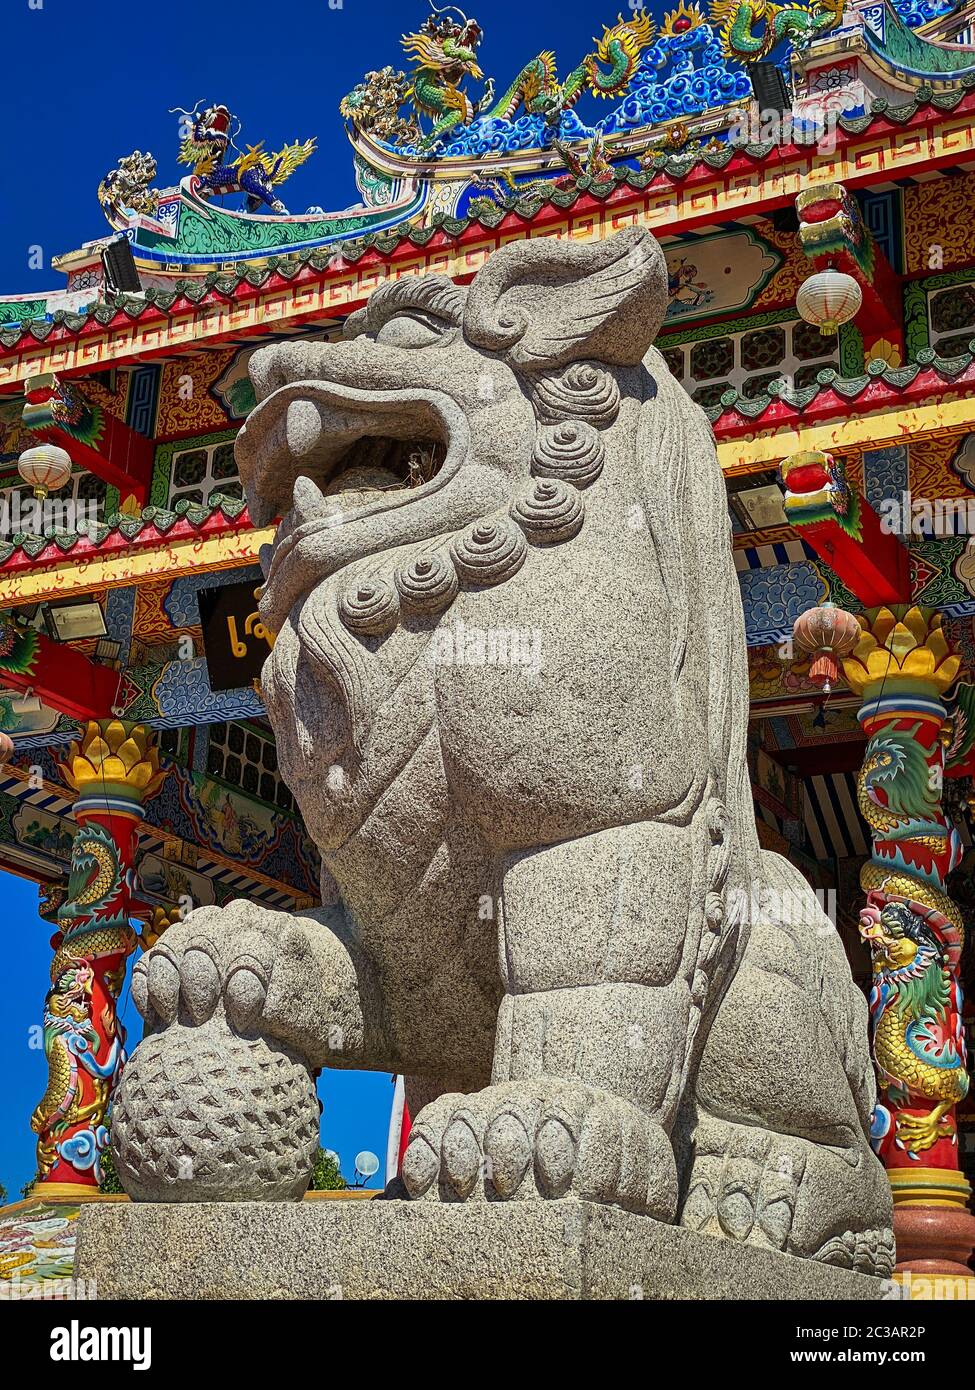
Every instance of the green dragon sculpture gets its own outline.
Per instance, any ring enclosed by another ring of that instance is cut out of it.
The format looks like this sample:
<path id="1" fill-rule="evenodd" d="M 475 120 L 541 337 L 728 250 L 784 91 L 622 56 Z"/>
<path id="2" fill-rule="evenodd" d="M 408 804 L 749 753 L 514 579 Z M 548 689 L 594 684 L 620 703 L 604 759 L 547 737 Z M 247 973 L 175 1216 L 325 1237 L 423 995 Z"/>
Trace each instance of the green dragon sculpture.
<path id="1" fill-rule="evenodd" d="M 586 55 L 561 83 L 558 79 L 555 54 L 546 50 L 526 64 L 493 107 L 494 83 L 489 79 L 480 102 L 473 104 L 460 85 L 466 76 L 476 80 L 483 76 L 475 54 L 483 33 L 476 21 L 463 18 L 463 24 L 432 16 L 419 31 L 402 36 L 403 49 L 416 63 L 407 92 L 417 110 L 435 119 L 434 127 L 422 142 L 423 148 L 431 148 L 456 127 L 470 124 L 477 116 L 509 120 L 521 106 L 529 114 L 542 114 L 553 124 L 563 112 L 571 109 L 585 92 L 608 98 L 624 93 L 636 71 L 641 51 L 652 43 L 656 30 L 652 20 L 643 10 L 605 30 L 594 51 Z"/>
<path id="2" fill-rule="evenodd" d="M 780 42 L 787 41 L 795 48 L 803 48 L 816 36 L 833 28 L 840 22 L 844 7 L 843 0 L 812 0 L 809 5 L 779 5 L 767 0 L 711 0 L 710 7 L 711 22 L 718 32 L 725 56 L 747 64 L 766 58 Z M 762 25 L 763 29 L 756 34 L 756 27 Z"/>
<path id="3" fill-rule="evenodd" d="M 909 729 L 885 729 L 870 740 L 857 781 L 857 801 L 861 813 L 875 834 L 891 841 L 916 840 L 938 853 L 948 833 L 939 816 L 940 790 L 932 782 L 923 747 L 916 740 L 919 724 Z"/>

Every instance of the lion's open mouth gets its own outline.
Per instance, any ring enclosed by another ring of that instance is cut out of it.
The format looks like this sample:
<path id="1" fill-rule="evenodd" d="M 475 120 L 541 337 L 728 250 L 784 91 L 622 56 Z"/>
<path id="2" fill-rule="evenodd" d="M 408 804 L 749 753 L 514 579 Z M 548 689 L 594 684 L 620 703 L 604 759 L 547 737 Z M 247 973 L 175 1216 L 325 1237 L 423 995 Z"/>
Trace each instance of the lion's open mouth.
<path id="1" fill-rule="evenodd" d="M 299 382 L 276 391 L 254 411 L 237 437 L 236 454 L 255 525 L 265 525 L 277 515 L 285 516 L 292 504 L 295 481 L 306 478 L 322 497 L 343 496 L 347 508 L 353 498 L 371 502 L 377 493 L 410 492 L 434 480 L 447 458 L 454 403 L 437 393 L 367 392 L 316 382 Z M 336 505 L 319 511 L 335 513 Z"/>
<path id="2" fill-rule="evenodd" d="M 446 459 L 447 446 L 437 439 L 402 439 L 365 435 L 322 471 L 301 472 L 294 477 L 290 509 L 283 512 L 275 543 L 280 550 L 285 539 L 299 528 L 314 527 L 317 522 L 333 527 L 342 525 L 373 504 L 394 501 L 416 492 L 437 477 Z"/>
<path id="3" fill-rule="evenodd" d="M 337 562 L 347 563 L 356 553 L 338 533 L 366 518 L 405 507 L 439 490 L 457 471 L 467 450 L 468 430 L 463 414 L 451 398 L 437 391 L 366 391 L 319 381 L 304 381 L 279 388 L 257 407 L 237 436 L 236 455 L 254 526 L 266 526 L 278 515 L 281 519 L 266 572 L 269 586 L 278 579 L 290 556 L 307 552 L 312 541 L 321 560 L 323 542 L 334 537 Z M 295 600 L 294 585 L 288 584 L 274 608 Z M 363 555 L 374 548 L 371 538 L 362 537 Z"/>

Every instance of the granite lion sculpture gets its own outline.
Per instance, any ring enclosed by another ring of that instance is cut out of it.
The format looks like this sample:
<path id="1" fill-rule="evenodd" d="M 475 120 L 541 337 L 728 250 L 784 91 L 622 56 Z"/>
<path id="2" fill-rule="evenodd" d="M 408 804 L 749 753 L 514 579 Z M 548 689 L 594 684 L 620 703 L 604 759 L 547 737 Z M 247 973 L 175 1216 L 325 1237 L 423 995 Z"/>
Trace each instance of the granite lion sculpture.
<path id="1" fill-rule="evenodd" d="M 439 274 L 384 283 L 348 322 L 342 341 L 283 344 L 258 350 L 250 366 L 258 403 L 239 435 L 236 452 L 256 525 L 282 516 L 266 565 L 261 614 L 277 639 L 262 678 L 281 766 L 323 860 L 323 908 L 293 917 L 244 902 L 193 911 L 136 964 L 132 992 L 148 1026 L 114 1102 L 113 1143 L 123 1185 L 141 1200 L 296 1199 L 305 1189 L 319 1132 L 313 1073 L 326 1065 L 404 1073 L 415 1120 L 400 1177 L 388 1195 L 419 1203 L 588 1199 L 725 1238 L 875 1274 L 892 1268 L 889 1186 L 866 1138 L 874 1098 L 865 1009 L 836 933 L 797 871 L 758 845 L 745 756 L 748 692 L 743 614 L 732 560 L 725 490 L 709 426 L 652 346 L 668 302 L 665 258 L 649 233 L 632 227 L 599 244 L 528 240 L 497 250 L 465 289 Z"/>

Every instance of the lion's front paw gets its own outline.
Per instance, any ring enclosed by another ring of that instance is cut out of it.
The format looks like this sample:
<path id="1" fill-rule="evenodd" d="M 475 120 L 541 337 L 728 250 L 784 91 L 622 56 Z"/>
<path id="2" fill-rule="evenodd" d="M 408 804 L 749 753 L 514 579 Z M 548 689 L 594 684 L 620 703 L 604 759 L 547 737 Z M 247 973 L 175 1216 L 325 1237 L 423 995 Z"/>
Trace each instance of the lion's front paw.
<path id="1" fill-rule="evenodd" d="M 156 945 L 137 961 L 133 969 L 131 996 L 150 1029 L 179 1022 L 189 1026 L 204 1024 L 221 1005 L 232 1028 L 245 1033 L 259 1027 L 273 969 L 289 951 L 298 955 L 308 946 L 298 920 L 286 914 L 272 912 L 242 900 L 221 908 L 201 908 L 168 929 Z"/>
<path id="2" fill-rule="evenodd" d="M 677 1174 L 671 1143 L 660 1126 L 632 1104 L 578 1082 L 542 1077 L 495 1085 L 470 1096 L 446 1094 L 424 1108 L 415 1120 L 401 1170 L 404 1184 L 411 1199 L 436 1201 L 556 1199 L 569 1196 L 618 1206 L 671 1223 L 677 1214 Z"/>
<path id="3" fill-rule="evenodd" d="M 132 996 L 148 1024 L 147 1034 L 127 1064 L 113 1102 L 112 1145 L 119 1176 L 128 1194 L 139 1201 L 296 1200 L 306 1189 L 319 1139 L 319 1104 L 307 1056 L 320 1027 L 295 1028 L 287 1034 L 270 994 L 300 996 L 302 980 L 308 973 L 310 943 L 300 920 L 240 901 L 224 909 L 202 909 L 169 928 L 161 940 L 133 968 Z"/>

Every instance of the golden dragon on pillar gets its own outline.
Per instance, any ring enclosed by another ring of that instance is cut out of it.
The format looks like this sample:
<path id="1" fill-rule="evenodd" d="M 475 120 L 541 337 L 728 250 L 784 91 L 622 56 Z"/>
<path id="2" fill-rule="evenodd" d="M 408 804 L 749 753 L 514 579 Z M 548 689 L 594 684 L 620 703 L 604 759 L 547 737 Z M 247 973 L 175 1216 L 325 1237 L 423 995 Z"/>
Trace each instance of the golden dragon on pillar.
<path id="1" fill-rule="evenodd" d="M 959 674 L 960 658 L 951 652 L 938 614 L 906 606 L 879 610 L 860 618 L 861 638 L 843 665 L 848 684 L 864 701 L 858 716 L 869 740 L 858 780 L 858 805 L 872 832 L 872 852 L 860 875 L 868 900 L 861 914 L 861 933 L 872 952 L 873 984 L 871 999 L 875 1059 L 883 1095 L 875 1113 L 875 1141 L 889 1168 L 914 1164 L 922 1152 L 932 1167 L 958 1168 L 954 1108 L 969 1091 L 958 968 L 964 937 L 961 911 L 948 894 L 945 882 L 961 858 L 961 841 L 942 804 L 946 736 L 949 728 L 942 699 Z"/>
<path id="2" fill-rule="evenodd" d="M 50 987 L 45 1003 L 43 1034 L 49 1073 L 47 1088 L 31 1119 L 37 1137 L 38 1175 L 43 1183 L 96 1186 L 107 1138 L 106 1117 L 110 1098 L 125 1062 L 124 1032 L 117 1018 L 116 1005 L 136 936 L 129 922 L 132 905 L 131 860 L 142 801 L 162 784 L 157 751 L 147 730 L 115 720 L 88 723 L 79 742 L 72 744 L 62 771 L 69 786 L 79 793 L 74 810 L 80 827 L 74 839 L 67 892 L 58 909 Z"/>

